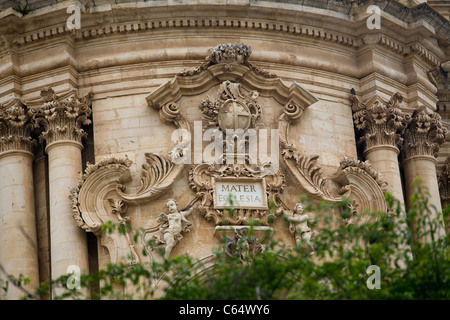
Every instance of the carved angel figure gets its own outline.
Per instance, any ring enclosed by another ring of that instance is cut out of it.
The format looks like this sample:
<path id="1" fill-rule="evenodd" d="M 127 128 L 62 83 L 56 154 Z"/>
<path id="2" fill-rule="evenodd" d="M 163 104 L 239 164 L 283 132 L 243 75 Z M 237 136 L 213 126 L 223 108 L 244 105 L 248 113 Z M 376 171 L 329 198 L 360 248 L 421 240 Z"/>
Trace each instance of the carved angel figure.
<path id="1" fill-rule="evenodd" d="M 177 207 L 176 201 L 173 199 L 169 199 L 165 202 L 169 212 L 168 214 L 161 212 L 156 220 L 159 224 L 159 230 L 161 234 L 159 237 L 155 236 L 155 245 L 165 245 L 165 260 L 169 257 L 173 248 L 182 238 L 182 233 L 190 231 L 189 227 L 193 224 L 185 218 L 192 212 L 193 208 L 191 205 L 179 211 Z"/>
<path id="2" fill-rule="evenodd" d="M 314 247 L 312 243 L 311 244 L 312 231 L 308 224 L 308 220 L 313 219 L 312 213 L 304 213 L 304 207 L 302 203 L 298 203 L 293 207 L 293 212 L 289 212 L 285 215 L 286 219 L 290 222 L 289 229 L 294 236 L 297 246 L 301 245 L 302 241 L 308 245 L 310 249 L 314 252 Z"/>

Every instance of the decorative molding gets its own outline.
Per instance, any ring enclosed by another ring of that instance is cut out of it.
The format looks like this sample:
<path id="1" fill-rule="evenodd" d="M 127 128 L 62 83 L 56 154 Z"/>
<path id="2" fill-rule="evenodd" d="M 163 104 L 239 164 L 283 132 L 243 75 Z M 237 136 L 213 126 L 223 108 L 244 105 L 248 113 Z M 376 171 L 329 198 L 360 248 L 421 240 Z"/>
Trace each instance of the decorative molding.
<path id="1" fill-rule="evenodd" d="M 31 116 L 36 127 L 43 125 L 44 129 L 39 138 L 46 141 L 48 146 L 54 142 L 65 140 L 69 140 L 77 142 L 81 144 L 82 140 L 87 134 L 80 126 L 92 123 L 88 118 L 91 113 L 91 102 L 93 95 L 92 91 L 79 99 L 76 89 L 64 93 L 63 95 L 57 96 L 52 88 L 46 88 L 41 91 L 41 95 L 40 105 L 29 109 L 29 115 Z"/>
<path id="2" fill-rule="evenodd" d="M 363 172 L 369 175 L 378 185 L 382 191 L 384 193 L 388 191 L 387 185 L 389 184 L 385 181 L 380 173 L 372 168 L 369 160 L 363 161 L 365 162 L 352 158 L 345 157 L 340 161 L 340 165 L 337 172 L 346 171 L 354 171 Z"/>
<path id="3" fill-rule="evenodd" d="M 259 72 L 243 63 L 233 62 L 229 63 L 207 64 L 207 69 L 201 68 L 191 74 L 176 75 L 173 79 L 165 83 L 153 91 L 146 99 L 150 107 L 160 110 L 163 106 L 171 103 L 175 103 L 183 96 L 189 96 L 198 95 L 223 82 L 228 81 L 240 84 L 240 87 L 249 90 L 257 90 L 260 96 L 265 96 L 272 97 L 278 102 L 283 105 L 294 102 L 305 108 L 317 101 L 315 97 L 295 81 L 288 87 L 283 83 L 279 77 L 274 77 L 264 72 Z M 240 61 L 243 59 L 235 59 Z"/>
<path id="4" fill-rule="evenodd" d="M 404 97 L 398 92 L 391 97 L 389 101 L 385 101 L 377 96 L 370 99 L 365 103 L 361 102 L 359 98 L 355 95 L 351 95 L 353 118 L 353 122 L 356 129 L 360 136 L 359 140 L 364 146 L 364 151 L 372 147 L 383 145 L 393 146 L 399 148 L 403 140 L 402 136 L 411 118 L 410 115 L 403 113 L 400 108 L 400 104 Z"/>
<path id="5" fill-rule="evenodd" d="M 34 126 L 28 113 L 27 107 L 21 103 L 20 99 L 12 99 L 2 105 L 0 103 L 0 153 L 3 152 L 15 150 L 23 150 L 32 153 L 36 142 L 31 136 L 32 131 Z"/>
<path id="6" fill-rule="evenodd" d="M 108 211 L 103 202 L 96 199 L 99 194 L 106 195 L 106 193 L 117 190 L 115 186 L 130 180 L 129 168 L 132 163 L 128 158 L 120 159 L 113 157 L 108 157 L 94 164 L 87 163 L 85 172 L 80 174 L 79 180 L 77 186 L 72 187 L 70 196 L 74 218 L 78 226 L 87 232 L 91 232 L 98 234 L 101 232 L 102 224 L 107 222 L 109 217 Z"/>
<path id="7" fill-rule="evenodd" d="M 447 135 L 447 129 L 442 126 L 440 114 L 433 112 L 429 112 L 425 106 L 422 106 L 414 111 L 411 116 L 411 120 L 405 132 L 402 153 L 403 161 L 414 156 L 424 156 L 422 155 L 437 157 L 441 144 L 444 143 Z"/>

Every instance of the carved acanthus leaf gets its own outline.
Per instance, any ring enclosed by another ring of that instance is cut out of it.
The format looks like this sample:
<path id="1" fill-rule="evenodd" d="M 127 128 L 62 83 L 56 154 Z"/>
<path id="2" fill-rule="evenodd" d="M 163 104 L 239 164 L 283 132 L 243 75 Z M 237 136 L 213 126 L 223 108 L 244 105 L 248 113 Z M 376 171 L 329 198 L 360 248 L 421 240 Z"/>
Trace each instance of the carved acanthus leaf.
<path id="1" fill-rule="evenodd" d="M 410 119 L 409 115 L 402 112 L 399 107 L 403 99 L 401 93 L 395 93 L 390 100 L 386 102 L 378 97 L 375 97 L 364 103 L 355 95 L 351 96 L 353 116 L 354 125 L 360 138 L 360 142 L 364 144 L 365 151 L 372 146 L 387 145 L 399 147 L 403 140 L 402 135 Z"/>
<path id="2" fill-rule="evenodd" d="M 142 169 L 141 185 L 135 193 L 128 194 L 124 192 L 127 189 L 121 185 L 117 186 L 117 193 L 127 202 L 138 202 L 151 200 L 159 196 L 169 188 L 174 182 L 179 173 L 182 171 L 183 166 L 174 164 L 167 156 L 150 153 L 145 153 L 146 163 L 142 165 L 143 171 Z"/>
<path id="3" fill-rule="evenodd" d="M 81 143 L 81 139 L 87 135 L 81 127 L 92 122 L 88 119 L 91 113 L 91 108 L 90 106 L 93 95 L 92 91 L 80 99 L 77 95 L 76 91 L 71 91 L 58 97 L 51 88 L 46 88 L 41 91 L 41 102 L 39 106 L 29 109 L 29 114 L 32 118 L 36 127 L 43 125 L 44 129 L 40 137 L 41 140 L 46 140 L 48 144 L 61 140 L 69 140 L 76 141 Z"/>
<path id="4" fill-rule="evenodd" d="M 411 118 L 412 118 L 405 133 L 404 146 L 402 153 L 403 159 L 407 159 L 413 156 L 420 155 L 425 155 L 437 157 L 440 146 L 444 142 L 447 135 L 447 129 L 442 126 L 440 114 L 427 111 L 426 107 L 422 106 L 413 112 Z"/>
<path id="5" fill-rule="evenodd" d="M 33 125 L 27 111 L 27 107 L 21 103 L 19 99 L 13 99 L 3 105 L 0 105 L 0 152 L 12 150 L 22 150 L 32 152 L 32 148 L 36 144 L 35 140 L 31 138 L 31 132 L 33 128 Z"/>

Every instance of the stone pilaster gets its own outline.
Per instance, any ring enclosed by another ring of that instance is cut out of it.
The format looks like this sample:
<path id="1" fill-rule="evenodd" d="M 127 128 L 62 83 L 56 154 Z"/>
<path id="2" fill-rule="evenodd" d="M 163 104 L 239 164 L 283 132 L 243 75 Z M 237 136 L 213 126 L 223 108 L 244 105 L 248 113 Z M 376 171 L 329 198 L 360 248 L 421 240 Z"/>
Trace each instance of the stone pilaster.
<path id="1" fill-rule="evenodd" d="M 30 111 L 37 126 L 42 125 L 44 130 L 39 138 L 47 143 L 45 151 L 48 155 L 49 195 L 50 219 L 51 275 L 53 279 L 67 273 L 67 268 L 72 265 L 78 266 L 83 273 L 88 271 L 87 241 L 85 232 L 77 226 L 72 216 L 72 211 L 69 197 L 70 193 L 70 187 L 77 184 L 79 173 L 82 169 L 81 151 L 83 147 L 82 138 L 86 135 L 81 125 L 91 123 L 88 118 L 91 113 L 90 105 L 92 93 L 80 98 L 76 95 L 76 91 L 71 91 L 58 97 L 50 87 L 41 91 L 42 104 Z"/>
<path id="2" fill-rule="evenodd" d="M 352 103 L 353 119 L 355 128 L 359 137 L 359 141 L 363 146 L 363 155 L 372 165 L 375 170 L 381 173 L 383 177 L 388 184 L 388 188 L 399 201 L 403 203 L 403 196 L 401 178 L 398 161 L 399 149 L 403 140 L 401 136 L 405 129 L 409 120 L 409 115 L 405 114 L 398 108 L 403 99 L 400 93 L 395 93 L 389 101 L 384 101 L 380 98 L 376 97 L 369 99 L 366 103 L 362 103 L 356 95 L 351 96 Z"/>
<path id="3" fill-rule="evenodd" d="M 428 111 L 426 107 L 422 107 L 417 109 L 413 112 L 411 121 L 406 129 L 404 137 L 404 145 L 402 151 L 402 165 L 404 170 L 405 184 L 405 192 L 407 196 L 407 205 L 411 206 L 410 200 L 415 191 L 414 186 L 414 180 L 418 177 L 422 182 L 421 186 L 429 192 L 429 204 L 434 206 L 439 213 L 442 209 L 439 193 L 438 182 L 436 172 L 437 157 L 440 146 L 445 140 L 448 131 L 441 125 L 441 117 L 437 113 Z"/>
<path id="4" fill-rule="evenodd" d="M 24 287 L 32 293 L 39 285 L 39 272 L 35 218 L 34 186 L 33 179 L 33 155 L 32 150 L 35 142 L 31 137 L 32 125 L 25 106 L 19 100 L 15 99 L 0 107 L 0 265 L 7 273 L 16 277 L 22 275 L 31 279 L 31 283 Z M 19 299 L 25 293 L 10 283 L 6 299 Z"/>

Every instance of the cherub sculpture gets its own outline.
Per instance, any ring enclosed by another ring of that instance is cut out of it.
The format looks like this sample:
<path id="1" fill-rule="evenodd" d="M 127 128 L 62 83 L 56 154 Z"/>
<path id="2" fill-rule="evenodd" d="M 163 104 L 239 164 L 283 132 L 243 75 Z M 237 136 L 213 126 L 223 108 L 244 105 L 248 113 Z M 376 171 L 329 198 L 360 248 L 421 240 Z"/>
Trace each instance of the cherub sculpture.
<path id="1" fill-rule="evenodd" d="M 314 247 L 312 243 L 311 244 L 312 231 L 308 224 L 308 221 L 313 218 L 312 213 L 304 213 L 304 207 L 302 203 L 297 203 L 294 207 L 292 212 L 285 212 L 285 218 L 290 222 L 289 229 L 294 236 L 297 247 L 302 244 L 302 242 L 306 243 L 310 249 L 314 252 Z"/>
<path id="2" fill-rule="evenodd" d="M 168 214 L 161 212 L 156 220 L 159 224 L 159 236 L 154 236 L 155 241 L 155 245 L 165 245 L 165 251 L 164 258 L 168 259 L 174 247 L 182 238 L 182 233 L 188 232 L 190 231 L 189 227 L 193 224 L 185 218 L 191 213 L 193 209 L 192 205 L 190 205 L 185 208 L 181 210 L 178 210 L 176 202 L 174 199 L 169 199 L 165 202 L 169 212 Z"/>

